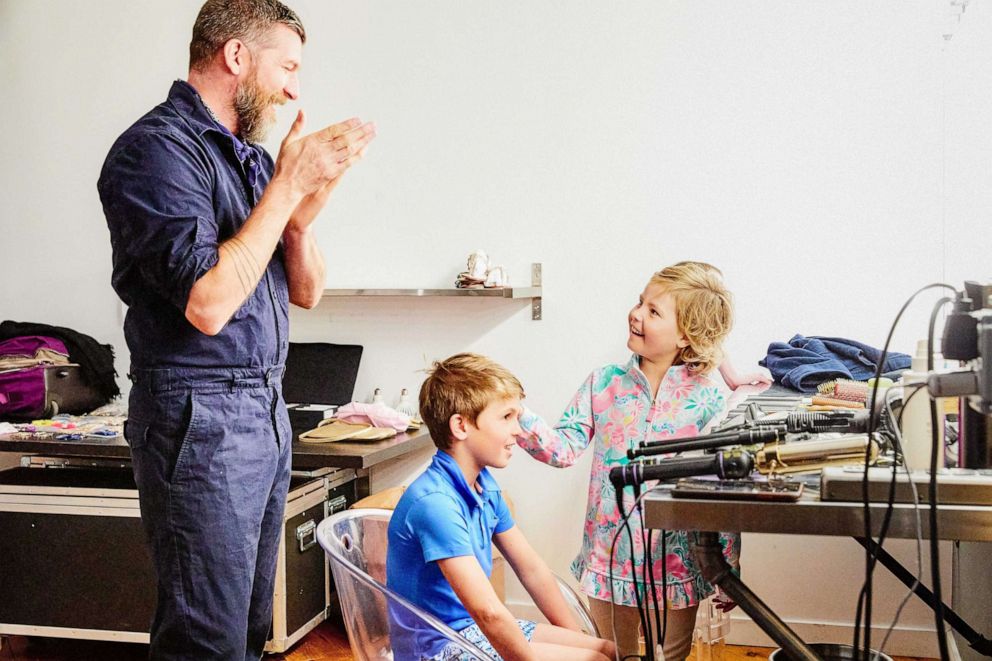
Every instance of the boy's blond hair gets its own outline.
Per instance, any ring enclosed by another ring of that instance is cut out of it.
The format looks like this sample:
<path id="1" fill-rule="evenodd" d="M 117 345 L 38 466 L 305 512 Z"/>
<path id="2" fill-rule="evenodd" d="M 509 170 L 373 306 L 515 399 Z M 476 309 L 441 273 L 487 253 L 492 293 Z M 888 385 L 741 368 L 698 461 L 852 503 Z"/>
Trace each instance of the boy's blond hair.
<path id="1" fill-rule="evenodd" d="M 693 372 L 704 374 L 719 366 L 723 358 L 722 344 L 732 328 L 734 319 L 732 295 L 723 284 L 721 270 L 705 262 L 683 261 L 663 269 L 653 275 L 649 284 L 659 285 L 674 298 L 678 328 L 688 339 L 689 345 L 681 349 L 675 364 L 684 364 Z"/>
<path id="2" fill-rule="evenodd" d="M 525 396 L 520 382 L 510 371 L 485 356 L 472 353 L 460 353 L 441 361 L 435 361 L 420 389 L 419 406 L 421 416 L 429 431 L 436 446 L 444 450 L 449 449 L 452 443 L 449 423 L 452 416 L 459 414 L 475 425 L 478 416 L 487 405 L 496 400 Z"/>

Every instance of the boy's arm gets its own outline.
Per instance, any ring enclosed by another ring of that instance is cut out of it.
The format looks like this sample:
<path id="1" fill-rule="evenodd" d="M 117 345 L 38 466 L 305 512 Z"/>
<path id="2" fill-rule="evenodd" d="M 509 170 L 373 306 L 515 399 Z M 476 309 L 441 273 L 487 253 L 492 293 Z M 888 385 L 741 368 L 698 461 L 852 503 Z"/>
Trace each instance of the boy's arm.
<path id="1" fill-rule="evenodd" d="M 551 624 L 579 632 L 580 628 L 561 593 L 554 575 L 544 561 L 533 549 L 517 526 L 493 536 L 493 540 L 539 609 Z"/>
<path id="2" fill-rule="evenodd" d="M 477 559 L 473 556 L 457 556 L 436 561 L 441 571 L 466 609 L 492 645 L 503 658 L 526 661 L 537 661 L 537 657 L 517 624 L 516 620 L 499 599 Z"/>
<path id="3" fill-rule="evenodd" d="M 574 396 L 555 427 L 551 427 L 540 417 L 525 407 L 519 421 L 524 434 L 517 437 L 517 444 L 536 459 L 544 463 L 557 467 L 567 467 L 573 465 L 592 441 L 594 430 L 594 418 L 592 410 L 592 388 L 595 373 L 589 376 Z"/>

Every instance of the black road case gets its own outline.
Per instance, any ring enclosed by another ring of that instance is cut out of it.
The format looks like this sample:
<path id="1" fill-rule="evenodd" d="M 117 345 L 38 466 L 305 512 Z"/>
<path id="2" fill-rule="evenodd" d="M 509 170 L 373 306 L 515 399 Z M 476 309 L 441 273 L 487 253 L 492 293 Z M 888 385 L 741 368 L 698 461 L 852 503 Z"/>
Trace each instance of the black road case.
<path id="1" fill-rule="evenodd" d="M 273 628 L 265 649 L 269 652 L 283 652 L 327 618 L 332 601 L 331 576 L 325 554 L 317 542 L 316 527 L 328 514 L 345 509 L 355 501 L 355 472 L 351 469 L 322 469 L 312 473 L 293 475 L 285 515 L 285 526 L 277 563 L 273 608 Z"/>
<path id="2" fill-rule="evenodd" d="M 155 603 L 156 583 L 140 520 L 137 490 L 129 467 L 82 467 L 46 468 L 21 466 L 0 473 L 0 635 L 44 636 L 146 643 Z M 350 469 L 326 469 L 293 477 L 287 502 L 285 532 L 279 554 L 272 634 L 265 650 L 284 651 L 327 617 L 331 594 L 330 576 L 324 554 L 316 543 L 315 526 L 329 513 L 354 503 L 355 472 Z"/>
<path id="3" fill-rule="evenodd" d="M 34 635 L 146 643 L 155 601 L 155 580 L 141 524 L 136 487 L 129 469 L 49 469 L 18 467 L 0 472 L 0 585 L 0 634 Z"/>

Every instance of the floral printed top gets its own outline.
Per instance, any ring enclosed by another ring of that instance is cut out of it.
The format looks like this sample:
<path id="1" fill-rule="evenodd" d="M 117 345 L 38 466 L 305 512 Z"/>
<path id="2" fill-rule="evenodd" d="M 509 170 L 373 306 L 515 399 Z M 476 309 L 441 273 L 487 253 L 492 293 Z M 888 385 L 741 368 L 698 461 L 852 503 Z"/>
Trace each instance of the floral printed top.
<path id="1" fill-rule="evenodd" d="M 554 467 L 572 466 L 591 443 L 595 444 L 582 547 L 571 568 L 584 593 L 595 598 L 629 606 L 636 606 L 634 570 L 637 576 L 636 589 L 644 597 L 643 563 L 645 539 L 637 515 L 631 516 L 634 566 L 632 562 L 631 536 L 621 532 L 613 557 L 613 586 L 610 590 L 610 549 L 621 518 L 617 506 L 615 491 L 609 480 L 610 468 L 629 463 L 626 452 L 641 441 L 694 436 L 726 407 L 725 396 L 720 386 L 705 375 L 694 375 L 682 364 L 671 367 L 662 380 L 656 398 L 652 401 L 649 382 L 639 367 L 639 357 L 635 354 L 626 365 L 613 364 L 593 371 L 578 390 L 555 428 L 548 425 L 543 419 L 526 409 L 520 420 L 524 434 L 517 443 L 533 457 Z M 660 531 L 654 531 L 651 553 L 654 586 L 659 605 L 664 597 L 674 609 L 691 607 L 714 592 L 713 587 L 704 580 L 691 555 L 686 531 L 667 531 L 665 565 L 662 564 Z M 729 564 L 738 567 L 739 534 L 722 534 L 721 538 Z M 667 567 L 667 589 L 661 591 L 662 569 Z M 629 493 L 623 502 L 627 510 L 634 502 Z"/>

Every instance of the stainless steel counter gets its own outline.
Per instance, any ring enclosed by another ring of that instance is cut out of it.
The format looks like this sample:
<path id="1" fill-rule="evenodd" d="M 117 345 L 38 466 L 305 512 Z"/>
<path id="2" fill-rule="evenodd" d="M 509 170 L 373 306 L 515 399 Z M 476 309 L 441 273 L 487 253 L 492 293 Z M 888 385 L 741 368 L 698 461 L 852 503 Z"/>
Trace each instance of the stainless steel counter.
<path id="1" fill-rule="evenodd" d="M 672 498 L 669 487 L 663 486 L 644 496 L 645 524 L 653 529 L 670 529 L 864 537 L 864 512 L 862 503 L 820 501 L 818 494 L 806 494 L 796 503 Z M 941 505 L 938 510 L 938 535 L 939 539 L 988 542 L 992 540 L 992 507 L 969 505 Z M 888 534 L 889 538 L 916 538 L 916 518 L 911 504 L 895 504 Z M 872 535 L 878 535 L 886 507 L 886 503 L 871 503 L 870 508 Z M 924 538 L 929 536 L 927 505 L 920 505 L 920 516 Z"/>

